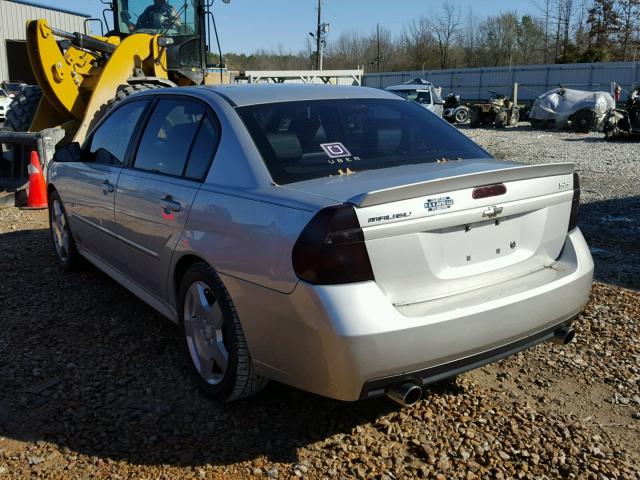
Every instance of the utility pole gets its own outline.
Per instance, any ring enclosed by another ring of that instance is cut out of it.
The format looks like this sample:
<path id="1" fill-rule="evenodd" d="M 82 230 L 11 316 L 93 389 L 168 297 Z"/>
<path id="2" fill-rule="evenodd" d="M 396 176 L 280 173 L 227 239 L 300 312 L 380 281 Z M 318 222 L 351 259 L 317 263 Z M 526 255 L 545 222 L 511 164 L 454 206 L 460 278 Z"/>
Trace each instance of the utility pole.
<path id="1" fill-rule="evenodd" d="M 381 66 L 380 62 L 381 62 L 380 41 L 380 25 L 378 22 L 377 27 L 377 70 L 379 74 L 381 71 Z"/>
<path id="2" fill-rule="evenodd" d="M 326 36 L 329 31 L 329 23 L 322 23 L 322 0 L 318 0 L 318 7 L 317 26 L 316 33 L 310 32 L 309 31 L 309 35 L 316 40 L 316 70 L 323 70 L 323 51 L 326 44 Z"/>
<path id="3" fill-rule="evenodd" d="M 317 15 L 318 13 L 317 23 L 317 27 L 316 40 L 317 44 L 316 53 L 316 66 L 317 70 L 323 70 L 323 59 L 322 30 L 322 18 L 321 14 L 322 4 L 322 0 L 318 0 Z"/>

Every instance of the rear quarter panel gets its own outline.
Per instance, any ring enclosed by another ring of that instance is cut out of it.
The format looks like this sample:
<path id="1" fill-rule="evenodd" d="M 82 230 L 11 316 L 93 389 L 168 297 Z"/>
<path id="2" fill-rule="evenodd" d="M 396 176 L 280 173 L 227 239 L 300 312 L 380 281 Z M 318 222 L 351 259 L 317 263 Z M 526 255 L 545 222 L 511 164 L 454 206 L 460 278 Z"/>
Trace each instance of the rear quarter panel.
<path id="1" fill-rule="evenodd" d="M 292 292 L 298 280 L 292 266 L 291 253 L 299 234 L 314 214 L 310 209 L 281 204 L 269 200 L 236 195 L 203 187 L 196 196 L 187 225 L 174 255 L 174 265 L 185 255 L 191 254 L 200 257 L 223 275 L 227 275 L 284 293 Z"/>

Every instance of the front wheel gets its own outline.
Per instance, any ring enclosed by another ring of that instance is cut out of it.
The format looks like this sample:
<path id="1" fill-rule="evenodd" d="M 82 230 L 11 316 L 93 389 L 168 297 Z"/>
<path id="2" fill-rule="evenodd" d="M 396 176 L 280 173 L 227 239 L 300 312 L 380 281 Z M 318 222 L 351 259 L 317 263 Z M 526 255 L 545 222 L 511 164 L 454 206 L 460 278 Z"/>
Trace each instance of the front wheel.
<path id="1" fill-rule="evenodd" d="M 455 115 L 455 119 L 456 123 L 461 124 L 463 124 L 467 122 L 469 118 L 469 113 L 468 109 L 464 108 L 460 108 L 456 110 Z"/>
<path id="2" fill-rule="evenodd" d="M 217 400 L 227 402 L 239 399 L 256 393 L 266 385 L 267 379 L 256 375 L 243 331 L 237 314 L 227 291 L 215 271 L 205 263 L 196 263 L 187 271 L 181 283 L 179 298 L 182 306 L 179 319 L 190 369 L 199 387 L 207 394 Z"/>
<path id="3" fill-rule="evenodd" d="M 581 109 L 574 114 L 571 118 L 571 125 L 575 133 L 588 133 L 596 130 L 596 123 L 595 112 L 589 109 Z"/>
<path id="4" fill-rule="evenodd" d="M 59 264 L 66 270 L 72 270 L 78 267 L 80 263 L 80 256 L 78 252 L 72 235 L 64 206 L 58 194 L 55 190 L 49 196 L 49 219 L 52 238 L 55 251 Z"/>
<path id="5" fill-rule="evenodd" d="M 504 128 L 508 123 L 509 118 L 508 114 L 506 110 L 500 110 L 496 115 L 495 117 L 494 124 L 496 128 Z"/>
<path id="6" fill-rule="evenodd" d="M 36 86 L 29 86 L 23 88 L 22 92 L 14 99 L 10 106 L 10 108 L 6 115 L 5 128 L 18 132 L 24 132 L 28 131 L 35 117 L 42 95 L 42 90 Z"/>

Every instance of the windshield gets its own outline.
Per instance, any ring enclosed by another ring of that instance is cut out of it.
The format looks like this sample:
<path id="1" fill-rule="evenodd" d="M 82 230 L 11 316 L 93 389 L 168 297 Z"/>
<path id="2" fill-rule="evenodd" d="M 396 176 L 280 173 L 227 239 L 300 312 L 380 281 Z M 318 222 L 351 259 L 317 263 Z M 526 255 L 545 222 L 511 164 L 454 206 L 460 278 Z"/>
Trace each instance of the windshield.
<path id="1" fill-rule="evenodd" d="M 427 90 L 413 90 L 403 89 L 401 90 L 390 90 L 391 92 L 396 94 L 408 100 L 416 101 L 421 104 L 431 104 L 431 93 Z"/>
<path id="2" fill-rule="evenodd" d="M 337 175 L 347 175 L 368 170 L 448 160 L 479 158 L 490 158 L 489 154 L 462 134 L 431 112 L 415 103 L 401 100 L 371 99 L 342 99 L 334 100 L 301 101 L 258 105 L 238 108 L 238 112 L 257 146 L 275 182 L 281 184 Z"/>
<path id="3" fill-rule="evenodd" d="M 197 33 L 198 24 L 196 18 L 195 0 L 118 0 L 118 29 L 122 34 L 143 33 L 171 35 L 187 35 Z"/>

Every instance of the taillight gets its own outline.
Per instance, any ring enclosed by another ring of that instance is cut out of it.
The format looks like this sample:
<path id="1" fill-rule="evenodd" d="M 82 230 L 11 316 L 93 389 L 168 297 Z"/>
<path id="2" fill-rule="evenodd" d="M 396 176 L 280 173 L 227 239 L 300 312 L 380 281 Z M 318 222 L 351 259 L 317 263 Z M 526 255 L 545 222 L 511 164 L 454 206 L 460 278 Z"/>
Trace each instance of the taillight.
<path id="1" fill-rule="evenodd" d="M 506 186 L 503 184 L 496 184 L 474 188 L 472 195 L 472 199 L 478 199 L 502 195 L 507 192 Z"/>
<path id="2" fill-rule="evenodd" d="M 580 180 L 578 175 L 575 171 L 573 174 L 573 189 L 574 191 L 571 208 L 571 212 L 569 222 L 568 231 L 571 231 L 577 227 L 578 221 L 578 213 L 580 198 Z"/>
<path id="3" fill-rule="evenodd" d="M 322 209 L 314 216 L 301 233 L 293 249 L 292 259 L 294 270 L 300 279 L 315 284 L 340 284 L 373 280 L 374 276 L 364 240 L 364 236 L 353 207 L 343 204 Z"/>

